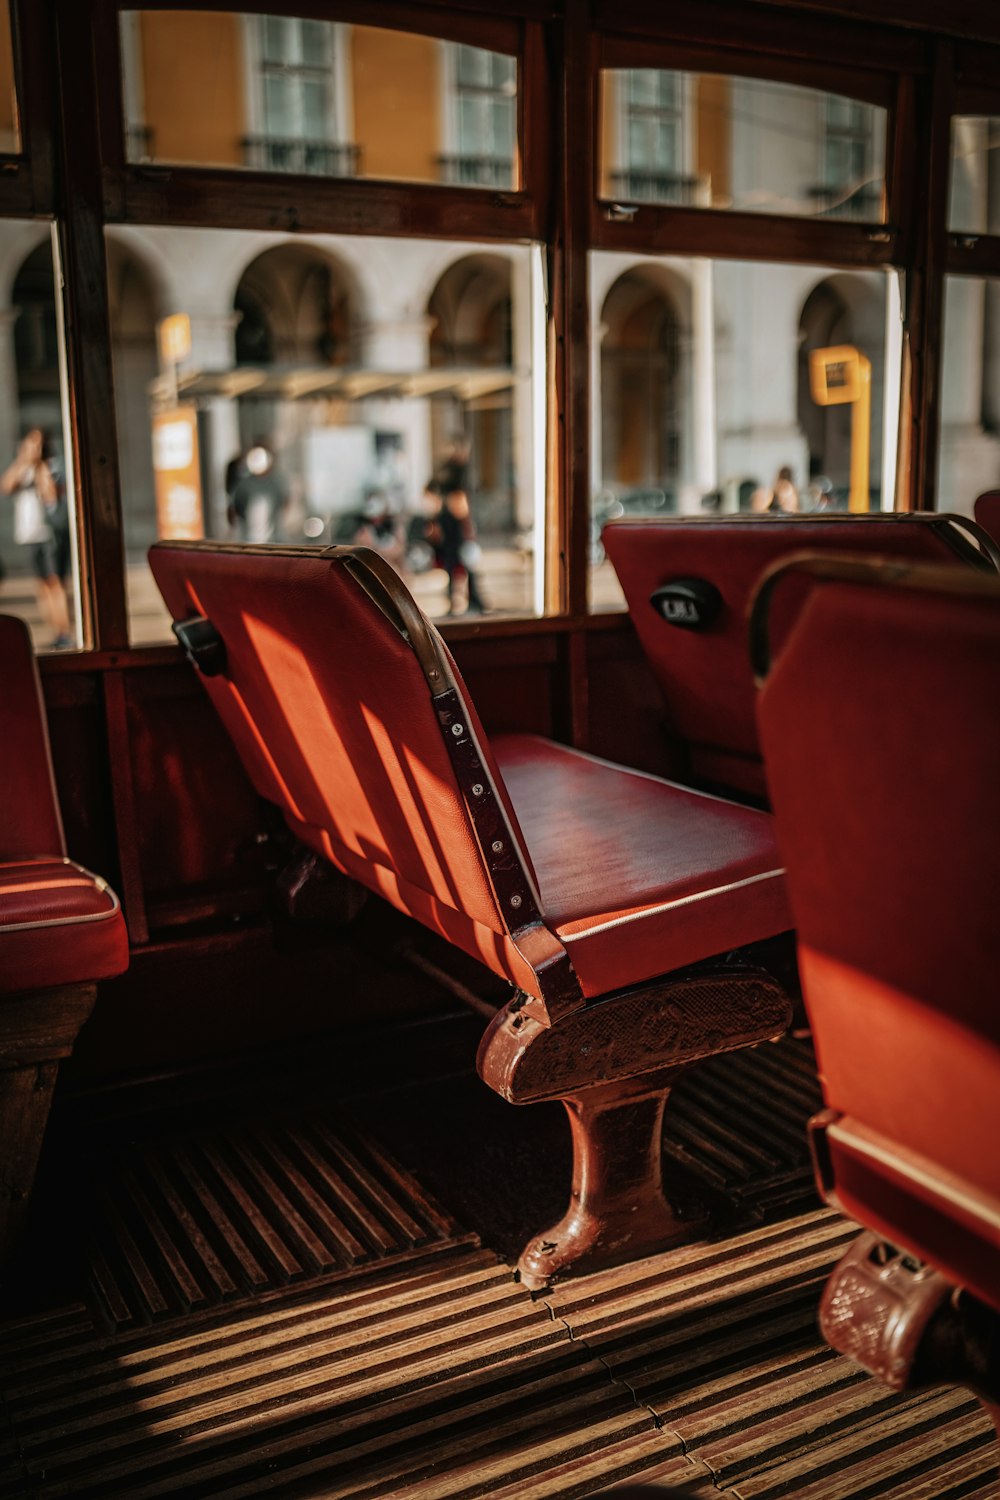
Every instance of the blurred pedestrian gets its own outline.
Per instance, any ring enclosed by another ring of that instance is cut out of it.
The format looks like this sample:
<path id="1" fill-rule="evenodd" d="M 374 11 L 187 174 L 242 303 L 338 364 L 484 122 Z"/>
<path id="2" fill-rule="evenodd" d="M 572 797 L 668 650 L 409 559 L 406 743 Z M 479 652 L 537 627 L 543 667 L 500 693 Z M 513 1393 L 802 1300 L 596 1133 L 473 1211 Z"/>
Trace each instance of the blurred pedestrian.
<path id="1" fill-rule="evenodd" d="M 265 543 L 276 541 L 280 515 L 288 500 L 287 488 L 276 468 L 274 454 L 265 440 L 259 438 L 246 452 L 244 460 L 245 473 L 236 479 L 230 499 L 229 512 L 230 523 L 239 539 L 252 543 Z"/>
<path id="2" fill-rule="evenodd" d="M 424 539 L 433 551 L 435 565 L 444 570 L 447 576 L 448 614 L 483 614 L 488 609 L 480 593 L 476 571 L 481 556 L 467 495 L 459 489 L 444 493 L 441 481 L 435 478 L 426 485 L 424 495 L 426 514 L 423 532 Z M 456 585 L 461 585 L 464 580 L 466 595 L 464 610 L 457 608 Z"/>
<path id="3" fill-rule="evenodd" d="M 18 545 L 28 550 L 42 616 L 53 632 L 52 646 L 57 649 L 72 646 L 66 581 L 69 575 L 71 552 L 68 504 L 64 488 L 61 495 L 51 463 L 51 450 L 47 435 L 41 427 L 33 427 L 23 436 L 14 460 L 0 477 L 0 489 L 14 500 L 14 539 Z"/>
<path id="4" fill-rule="evenodd" d="M 405 549 L 405 541 L 399 517 L 394 513 L 388 496 L 382 490 L 374 490 L 366 496 L 358 526 L 353 539 L 355 544 L 367 546 L 378 552 L 396 567 L 402 564 Z"/>
<path id="5" fill-rule="evenodd" d="M 762 487 L 756 490 L 751 497 L 751 509 L 756 512 L 795 513 L 801 509 L 800 495 L 794 482 L 792 471 L 789 466 L 781 466 L 778 471 L 773 486 L 769 489 Z"/>

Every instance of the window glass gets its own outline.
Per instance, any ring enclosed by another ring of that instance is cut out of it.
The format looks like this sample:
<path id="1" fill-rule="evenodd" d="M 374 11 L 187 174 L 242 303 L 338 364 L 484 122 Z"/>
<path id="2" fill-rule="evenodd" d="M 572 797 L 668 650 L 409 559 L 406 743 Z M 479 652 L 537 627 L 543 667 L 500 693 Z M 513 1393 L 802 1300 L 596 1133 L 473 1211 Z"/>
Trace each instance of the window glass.
<path id="1" fill-rule="evenodd" d="M 151 227 L 107 230 L 111 314 L 132 642 L 167 639 L 170 627 L 146 565 L 147 549 L 157 537 L 211 537 L 304 544 L 363 542 L 381 549 L 407 578 L 419 601 L 431 616 L 534 613 L 541 610 L 545 369 L 540 257 L 537 247 L 345 236 L 283 236 L 245 231 Z"/>
<path id="2" fill-rule="evenodd" d="M 37 649 L 63 649 L 81 645 L 74 490 L 67 422 L 61 308 L 57 302 L 51 225 L 0 218 L 0 257 L 6 269 L 7 302 L 0 310 L 0 611 L 28 620 Z"/>
<path id="3" fill-rule="evenodd" d="M 16 91 L 15 73 L 9 5 L 4 4 L 0 10 L 0 154 L 17 154 L 21 148 Z"/>
<path id="4" fill-rule="evenodd" d="M 885 109 L 809 88 L 742 77 L 645 69 L 614 69 L 601 72 L 600 195 L 606 199 L 878 222 L 884 220 Z"/>
<path id="5" fill-rule="evenodd" d="M 122 12 L 121 24 L 127 159 L 324 175 L 509 188 L 517 188 L 517 62 L 515 57 L 420 35 L 352 24 L 210 11 L 135 11 Z"/>
<path id="6" fill-rule="evenodd" d="M 599 538 L 604 521 L 623 515 L 707 514 L 769 509 L 893 508 L 900 357 L 899 293 L 896 273 L 847 271 L 805 266 L 594 252 L 590 266 L 593 361 L 591 596 L 596 608 L 620 607 L 623 599 Z"/>
<path id="7" fill-rule="evenodd" d="M 1000 280 L 954 276 L 945 279 L 944 328 L 940 390 L 940 423 L 936 509 L 972 516 L 975 497 L 986 490 L 1000 487 Z"/>
<path id="8" fill-rule="evenodd" d="M 1000 117 L 956 117 L 952 121 L 952 149 L 948 225 L 951 230 L 959 232 L 1000 234 Z"/>

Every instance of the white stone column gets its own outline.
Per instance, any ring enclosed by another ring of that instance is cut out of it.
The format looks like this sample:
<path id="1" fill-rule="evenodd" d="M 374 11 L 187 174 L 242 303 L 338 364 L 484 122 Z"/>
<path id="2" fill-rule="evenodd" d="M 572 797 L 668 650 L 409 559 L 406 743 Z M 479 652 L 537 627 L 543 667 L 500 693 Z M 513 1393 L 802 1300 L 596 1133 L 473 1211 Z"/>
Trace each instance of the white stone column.
<path id="1" fill-rule="evenodd" d="M 535 493 L 534 447 L 537 441 L 544 442 L 544 433 L 534 432 L 535 403 L 533 385 L 534 380 L 545 380 L 544 364 L 540 371 L 534 365 L 532 281 L 530 255 L 516 255 L 511 261 L 512 337 L 512 357 L 517 379 L 511 393 L 513 458 L 515 493 L 515 523 L 518 531 L 529 531 L 533 528 L 537 506 L 544 504 L 544 497 Z"/>
<path id="2" fill-rule="evenodd" d="M 715 321 L 713 264 L 708 258 L 697 258 L 691 261 L 692 311 L 692 476 L 698 499 L 716 488 L 718 482 L 716 393 L 715 386 Z"/>
<path id="3" fill-rule="evenodd" d="M 358 404 L 356 421 L 372 430 L 400 433 L 403 438 L 408 510 L 418 509 L 423 488 L 432 471 L 435 457 L 432 451 L 431 411 L 430 399 L 372 397 Z M 402 310 L 369 321 L 361 328 L 362 368 L 396 373 L 427 369 L 429 337 L 433 321 L 425 314 Z"/>
<path id="4" fill-rule="evenodd" d="M 206 534 L 223 538 L 229 533 L 226 518 L 225 470 L 228 463 L 240 451 L 239 409 L 236 399 L 214 396 L 199 403 L 206 414 L 208 453 L 201 456 L 207 479 L 204 506 Z M 235 366 L 235 333 L 239 318 L 237 313 L 214 309 L 190 309 L 192 348 L 187 365 L 207 371 L 229 371 Z"/>
<path id="5" fill-rule="evenodd" d="M 603 403 L 602 381 L 603 345 L 609 331 L 609 324 L 599 321 L 595 315 L 591 340 L 590 363 L 591 418 L 590 423 L 590 501 L 593 506 L 595 494 L 603 488 Z"/>

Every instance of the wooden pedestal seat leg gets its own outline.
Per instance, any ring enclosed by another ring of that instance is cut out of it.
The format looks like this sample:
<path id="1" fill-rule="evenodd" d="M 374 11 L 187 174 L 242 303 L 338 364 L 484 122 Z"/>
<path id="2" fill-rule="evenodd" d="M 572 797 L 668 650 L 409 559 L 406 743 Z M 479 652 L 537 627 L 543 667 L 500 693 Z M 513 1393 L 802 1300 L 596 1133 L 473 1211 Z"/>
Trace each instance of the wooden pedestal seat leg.
<path id="1" fill-rule="evenodd" d="M 730 1050 L 777 1038 L 788 1028 L 789 1000 L 772 977 L 755 970 L 705 969 L 662 979 L 654 984 L 606 996 L 548 1026 L 534 1016 L 530 1001 L 520 995 L 499 1013 L 483 1037 L 478 1062 L 481 1077 L 508 1101 L 519 1104 L 560 1099 L 569 1113 L 573 1149 L 571 1202 L 559 1222 L 529 1240 L 517 1266 L 524 1285 L 539 1290 L 556 1279 L 638 1258 L 692 1237 L 698 1225 L 675 1215 L 661 1180 L 664 1107 L 677 1077 L 692 1063 Z"/>
<path id="2" fill-rule="evenodd" d="M 0 996 L 0 1264 L 7 1258 L 25 1218 L 50 1108 L 60 1060 L 71 1053 L 79 1031 L 93 1009 L 97 992 L 97 984 L 82 984 Z"/>

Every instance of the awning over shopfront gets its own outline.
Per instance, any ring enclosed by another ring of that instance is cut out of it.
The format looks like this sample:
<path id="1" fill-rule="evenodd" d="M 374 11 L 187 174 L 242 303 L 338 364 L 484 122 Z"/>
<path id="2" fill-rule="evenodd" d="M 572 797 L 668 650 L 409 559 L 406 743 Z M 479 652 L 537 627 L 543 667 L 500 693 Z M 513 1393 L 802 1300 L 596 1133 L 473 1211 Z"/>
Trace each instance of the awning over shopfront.
<path id="1" fill-rule="evenodd" d="M 326 367 L 299 369 L 243 367 L 225 371 L 181 370 L 176 377 L 161 375 L 149 385 L 154 406 L 172 405 L 176 399 L 196 400 L 214 397 L 271 400 L 339 399 L 355 401 L 376 397 L 421 398 L 449 395 L 471 404 L 510 390 L 527 378 L 526 372 L 504 369 L 472 369 L 438 368 L 401 372 Z"/>

